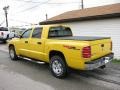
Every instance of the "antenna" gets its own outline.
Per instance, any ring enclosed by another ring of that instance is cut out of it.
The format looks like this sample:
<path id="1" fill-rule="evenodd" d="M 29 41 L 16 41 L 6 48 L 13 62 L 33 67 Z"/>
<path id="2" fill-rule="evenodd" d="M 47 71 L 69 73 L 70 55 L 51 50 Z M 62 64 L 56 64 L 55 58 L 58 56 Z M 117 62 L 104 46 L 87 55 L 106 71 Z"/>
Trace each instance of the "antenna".
<path id="1" fill-rule="evenodd" d="M 84 4 L 83 0 L 81 0 L 81 9 L 84 9 Z"/>
<path id="2" fill-rule="evenodd" d="M 48 14 L 46 12 L 46 21 L 48 18 Z"/>

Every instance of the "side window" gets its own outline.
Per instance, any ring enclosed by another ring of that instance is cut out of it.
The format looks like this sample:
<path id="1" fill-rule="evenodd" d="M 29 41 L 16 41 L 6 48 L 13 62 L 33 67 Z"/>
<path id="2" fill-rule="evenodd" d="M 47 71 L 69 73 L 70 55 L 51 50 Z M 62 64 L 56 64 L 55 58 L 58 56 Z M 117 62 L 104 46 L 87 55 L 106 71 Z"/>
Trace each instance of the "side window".
<path id="1" fill-rule="evenodd" d="M 29 38 L 30 36 L 31 30 L 28 30 L 24 32 L 22 36 L 22 38 Z"/>
<path id="2" fill-rule="evenodd" d="M 41 38 L 42 30 L 44 29 L 40 28 L 35 28 L 32 34 L 32 38 Z"/>

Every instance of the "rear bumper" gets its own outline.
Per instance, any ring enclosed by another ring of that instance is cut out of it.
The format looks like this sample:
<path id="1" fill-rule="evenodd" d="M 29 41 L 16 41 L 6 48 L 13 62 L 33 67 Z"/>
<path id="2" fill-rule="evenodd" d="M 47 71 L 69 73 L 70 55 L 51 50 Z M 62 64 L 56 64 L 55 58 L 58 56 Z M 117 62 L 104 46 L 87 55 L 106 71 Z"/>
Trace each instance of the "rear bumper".
<path id="1" fill-rule="evenodd" d="M 111 53 L 107 55 L 93 61 L 85 62 L 85 70 L 92 70 L 100 67 L 101 66 L 105 65 L 111 61 L 112 61 L 113 57 L 114 57 L 114 53 Z"/>
<path id="2" fill-rule="evenodd" d="M 5 36 L 0 36 L 0 39 L 1 41 L 6 40 L 8 39 L 8 35 L 7 37 Z"/>

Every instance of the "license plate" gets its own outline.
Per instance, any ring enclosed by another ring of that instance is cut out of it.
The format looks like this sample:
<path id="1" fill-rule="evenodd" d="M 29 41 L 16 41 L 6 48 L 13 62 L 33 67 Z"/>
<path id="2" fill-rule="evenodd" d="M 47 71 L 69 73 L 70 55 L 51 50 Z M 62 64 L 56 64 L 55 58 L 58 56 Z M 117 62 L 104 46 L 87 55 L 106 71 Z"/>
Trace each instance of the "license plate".
<path id="1" fill-rule="evenodd" d="M 108 63 L 110 61 L 110 57 L 105 57 L 105 63 Z"/>

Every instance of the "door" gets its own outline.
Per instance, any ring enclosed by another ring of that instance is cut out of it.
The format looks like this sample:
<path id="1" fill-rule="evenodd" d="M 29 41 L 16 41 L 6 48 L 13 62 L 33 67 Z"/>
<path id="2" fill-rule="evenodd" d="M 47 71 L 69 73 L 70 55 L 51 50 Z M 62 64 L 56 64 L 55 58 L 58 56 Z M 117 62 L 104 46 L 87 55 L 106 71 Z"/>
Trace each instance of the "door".
<path id="1" fill-rule="evenodd" d="M 42 39 L 42 32 L 43 28 L 37 27 L 39 28 L 34 28 L 33 32 L 31 36 L 30 43 L 29 42 L 30 45 L 31 57 L 35 59 L 42 60 L 43 62 L 45 54 L 44 51 L 44 39 Z"/>
<path id="2" fill-rule="evenodd" d="M 19 51 L 20 55 L 26 56 L 29 57 L 30 56 L 30 52 L 29 49 L 30 49 L 29 45 L 30 37 L 32 29 L 28 29 L 30 30 L 26 30 L 22 35 L 20 39 L 20 42 L 18 43 L 19 45 Z"/>

